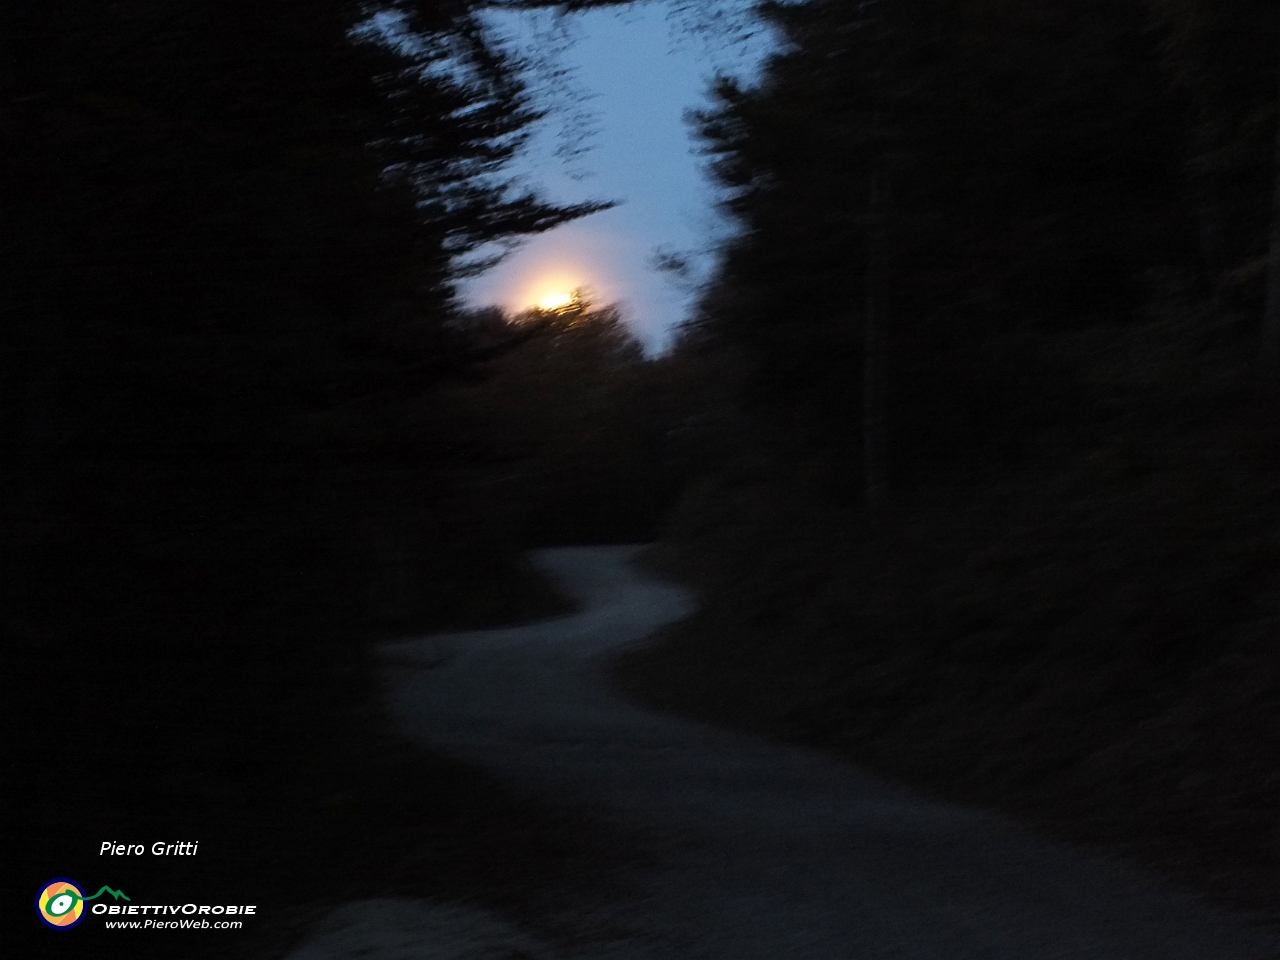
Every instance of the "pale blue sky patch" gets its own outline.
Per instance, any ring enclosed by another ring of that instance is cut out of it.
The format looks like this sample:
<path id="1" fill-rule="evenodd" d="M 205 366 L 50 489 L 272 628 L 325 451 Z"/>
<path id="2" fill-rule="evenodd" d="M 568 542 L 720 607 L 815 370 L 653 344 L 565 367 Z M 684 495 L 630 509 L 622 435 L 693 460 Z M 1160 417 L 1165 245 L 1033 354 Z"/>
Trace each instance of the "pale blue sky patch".
<path id="1" fill-rule="evenodd" d="M 527 63 L 526 74 L 537 105 L 549 110 L 512 172 L 551 200 L 566 203 L 588 200 L 618 200 L 621 205 L 530 239 L 500 265 L 460 286 L 464 299 L 477 307 L 495 303 L 517 311 L 553 294 L 585 285 L 599 301 L 619 302 L 636 333 L 650 349 L 659 349 L 689 309 L 690 293 L 654 267 L 655 250 L 694 253 L 693 267 L 706 270 L 709 255 L 728 228 L 714 210 L 715 192 L 702 173 L 703 163 L 684 118 L 687 109 L 704 106 L 710 81 L 718 71 L 750 77 L 769 48 L 769 39 L 757 23 L 755 36 L 742 38 L 749 2 L 723 4 L 731 16 L 717 24 L 699 21 L 693 4 L 673 0 L 564 16 L 549 12 L 487 14 L 490 29 Z"/>

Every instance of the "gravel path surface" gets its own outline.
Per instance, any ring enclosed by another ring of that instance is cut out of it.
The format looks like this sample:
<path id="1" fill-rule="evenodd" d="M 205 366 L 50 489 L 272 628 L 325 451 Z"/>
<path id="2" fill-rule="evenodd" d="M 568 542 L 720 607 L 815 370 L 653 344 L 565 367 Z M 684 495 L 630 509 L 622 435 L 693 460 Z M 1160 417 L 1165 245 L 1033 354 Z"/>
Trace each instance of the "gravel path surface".
<path id="1" fill-rule="evenodd" d="M 1225 960 L 1280 957 L 1280 942 L 1190 898 L 1167 893 L 1120 866 L 1040 840 L 990 815 L 920 799 L 869 774 L 806 750 L 765 742 L 641 710 L 610 691 L 599 654 L 638 640 L 692 611 L 692 598 L 635 570 L 632 546 L 543 550 L 537 563 L 582 604 L 579 614 L 518 628 L 436 636 L 385 647 L 388 696 L 403 730 L 426 745 L 482 765 L 543 798 L 572 798 L 639 839 L 642 849 L 619 889 L 558 892 L 547 926 L 568 934 L 558 949 L 484 911 L 457 904 L 381 900 L 352 904 L 332 916 L 290 957 L 294 960 L 449 958 L 476 960 L 531 958 L 715 960 L 889 960 L 1065 960 Z"/>

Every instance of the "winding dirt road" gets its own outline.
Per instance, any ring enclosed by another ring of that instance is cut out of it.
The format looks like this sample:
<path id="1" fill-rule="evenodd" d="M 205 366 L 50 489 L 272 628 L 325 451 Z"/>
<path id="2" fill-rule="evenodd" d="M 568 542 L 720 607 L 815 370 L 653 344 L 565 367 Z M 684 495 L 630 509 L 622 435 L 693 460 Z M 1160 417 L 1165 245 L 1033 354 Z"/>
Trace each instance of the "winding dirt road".
<path id="1" fill-rule="evenodd" d="M 566 798 L 588 805 L 645 845 L 622 891 L 565 891 L 553 924 L 577 946 L 556 948 L 486 912 L 460 904 L 381 900 L 350 904 L 318 927 L 291 960 L 450 958 L 456 960 L 534 958 L 708 960 L 1051 960 L 1227 960 L 1280 957 L 1280 945 L 1268 935 L 1188 898 L 1163 892 L 1121 867 L 1045 842 L 991 816 L 919 798 L 818 753 L 770 743 L 647 712 L 618 697 L 606 684 L 600 655 L 688 615 L 694 604 L 685 592 L 642 575 L 630 563 L 637 547 L 598 547 L 540 551 L 535 561 L 582 605 L 578 614 L 523 627 L 437 636 L 385 647 L 387 691 L 401 729 L 424 744 L 482 765 L 543 799 Z"/>

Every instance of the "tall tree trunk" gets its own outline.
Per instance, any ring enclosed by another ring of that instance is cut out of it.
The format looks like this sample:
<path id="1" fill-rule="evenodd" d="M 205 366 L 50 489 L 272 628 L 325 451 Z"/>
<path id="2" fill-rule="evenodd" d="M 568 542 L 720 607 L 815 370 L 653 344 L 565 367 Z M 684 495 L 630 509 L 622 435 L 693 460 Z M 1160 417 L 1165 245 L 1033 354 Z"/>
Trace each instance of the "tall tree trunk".
<path id="1" fill-rule="evenodd" d="M 863 337 L 864 366 L 863 375 L 863 434 L 864 490 L 867 511 L 872 524 L 877 526 L 882 518 L 887 484 L 885 338 L 887 315 L 886 269 L 887 265 L 887 189 L 881 172 L 872 172 L 870 186 L 868 252 Z"/>
<path id="2" fill-rule="evenodd" d="M 1267 294 L 1263 322 L 1260 354 L 1262 379 L 1266 388 L 1271 391 L 1280 390 L 1280 93 L 1277 99 L 1277 118 L 1275 175 L 1275 187 L 1273 195 L 1271 235 L 1270 239 Z"/>

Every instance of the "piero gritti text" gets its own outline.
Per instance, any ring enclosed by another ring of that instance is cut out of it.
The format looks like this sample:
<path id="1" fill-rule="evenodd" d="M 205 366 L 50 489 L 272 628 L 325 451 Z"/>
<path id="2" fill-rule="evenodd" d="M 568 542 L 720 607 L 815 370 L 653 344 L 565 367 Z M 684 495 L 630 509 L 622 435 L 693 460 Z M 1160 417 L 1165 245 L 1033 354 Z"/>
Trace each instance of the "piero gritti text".
<path id="1" fill-rule="evenodd" d="M 165 856 L 195 856 L 198 852 L 199 841 L 157 841 L 149 845 L 137 843 L 122 843 L 114 841 L 103 841 L 100 847 L 99 855 L 124 856 L 144 855 Z"/>

